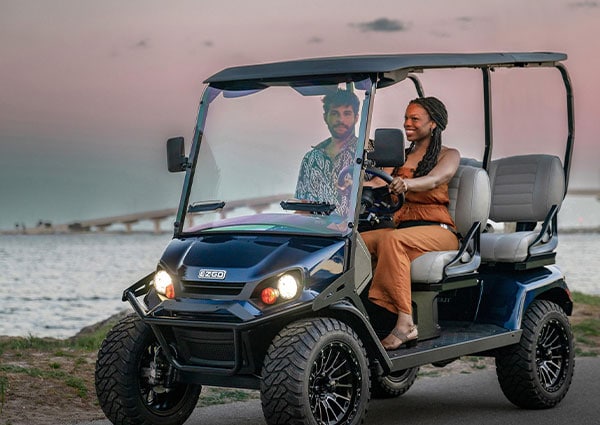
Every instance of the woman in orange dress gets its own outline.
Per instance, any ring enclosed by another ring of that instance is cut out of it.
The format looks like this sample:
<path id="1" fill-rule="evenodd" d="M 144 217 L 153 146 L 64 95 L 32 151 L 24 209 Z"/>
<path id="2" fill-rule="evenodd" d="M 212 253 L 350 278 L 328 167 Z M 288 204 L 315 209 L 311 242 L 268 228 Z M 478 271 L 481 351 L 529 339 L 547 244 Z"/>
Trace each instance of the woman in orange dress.
<path id="1" fill-rule="evenodd" d="M 418 330 L 413 321 L 411 299 L 410 262 L 428 251 L 453 250 L 458 249 L 458 241 L 454 232 L 455 225 L 448 211 L 448 183 L 458 169 L 460 158 L 458 150 L 441 145 L 441 133 L 447 126 L 447 112 L 443 103 L 434 97 L 412 99 L 407 107 L 404 124 L 406 139 L 412 143 L 407 150 L 405 164 L 394 172 L 389 188 L 392 193 L 405 195 L 405 203 L 394 215 L 395 229 L 382 229 L 361 233 L 376 265 L 368 298 L 376 304 L 398 315 L 397 321 L 391 333 L 381 341 L 386 350 L 396 350 L 402 345 L 411 346 L 417 342 Z M 374 187 L 384 182 L 375 178 L 368 183 Z"/>

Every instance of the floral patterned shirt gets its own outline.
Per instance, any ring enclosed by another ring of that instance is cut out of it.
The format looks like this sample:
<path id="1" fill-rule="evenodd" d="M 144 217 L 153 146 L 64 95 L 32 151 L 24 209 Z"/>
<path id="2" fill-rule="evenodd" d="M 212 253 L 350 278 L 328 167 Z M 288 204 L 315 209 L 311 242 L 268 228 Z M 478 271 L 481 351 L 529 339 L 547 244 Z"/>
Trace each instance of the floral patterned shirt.
<path id="1" fill-rule="evenodd" d="M 296 199 L 322 202 L 326 202 L 336 206 L 335 213 L 346 217 L 350 210 L 350 190 L 352 182 L 350 170 L 341 175 L 345 168 L 352 165 L 354 160 L 357 138 L 352 136 L 341 151 L 333 158 L 327 155 L 326 148 L 332 141 L 331 137 L 316 146 L 304 156 L 300 168 L 295 195 Z"/>

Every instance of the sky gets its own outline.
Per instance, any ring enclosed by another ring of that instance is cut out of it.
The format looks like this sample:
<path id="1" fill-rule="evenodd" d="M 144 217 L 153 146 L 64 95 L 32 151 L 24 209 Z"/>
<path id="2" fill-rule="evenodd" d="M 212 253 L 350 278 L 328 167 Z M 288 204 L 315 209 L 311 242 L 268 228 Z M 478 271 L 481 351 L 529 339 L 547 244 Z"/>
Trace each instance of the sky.
<path id="1" fill-rule="evenodd" d="M 575 94 L 576 140 L 570 187 L 600 188 L 600 143 L 595 139 L 600 132 L 597 101 L 600 91 L 600 58 L 596 44 L 600 36 L 600 0 L 426 0 L 316 1 L 256 0 L 252 1 L 148 0 L 0 0 L 0 229 L 10 229 L 20 222 L 32 227 L 40 220 L 61 223 L 177 206 L 183 176 L 166 172 L 165 139 L 180 134 L 191 140 L 203 80 L 224 67 L 307 57 L 389 53 L 514 51 L 565 51 Z"/>

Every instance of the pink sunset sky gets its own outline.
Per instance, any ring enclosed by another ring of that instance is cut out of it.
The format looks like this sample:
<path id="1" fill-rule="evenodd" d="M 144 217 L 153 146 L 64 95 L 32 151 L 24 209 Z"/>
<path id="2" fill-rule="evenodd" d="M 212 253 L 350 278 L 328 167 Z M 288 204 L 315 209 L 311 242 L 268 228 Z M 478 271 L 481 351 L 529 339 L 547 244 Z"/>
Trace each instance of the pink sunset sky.
<path id="1" fill-rule="evenodd" d="M 600 187 L 600 153 L 598 112 L 600 55 L 596 45 L 600 35 L 600 1 L 578 0 L 424 0 L 419 2 L 395 0 L 349 1 L 301 1 L 269 0 L 208 2 L 193 0 L 158 1 L 0 0 L 0 229 L 12 228 L 18 221 L 32 225 L 41 219 L 57 223 L 176 206 L 182 176 L 168 175 L 165 164 L 164 140 L 175 135 L 191 136 L 203 80 L 223 67 L 306 57 L 358 54 L 431 52 L 552 51 L 568 53 L 567 65 L 575 88 L 576 142 L 570 187 Z"/>

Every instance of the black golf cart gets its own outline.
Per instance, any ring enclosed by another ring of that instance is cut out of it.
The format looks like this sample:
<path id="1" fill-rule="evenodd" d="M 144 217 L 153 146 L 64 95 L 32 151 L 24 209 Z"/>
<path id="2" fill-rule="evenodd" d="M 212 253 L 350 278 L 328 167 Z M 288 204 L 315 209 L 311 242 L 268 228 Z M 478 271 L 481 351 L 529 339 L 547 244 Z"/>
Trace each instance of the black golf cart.
<path id="1" fill-rule="evenodd" d="M 573 306 L 564 276 L 554 261 L 557 242 L 557 214 L 566 191 L 573 143 L 573 102 L 570 82 L 562 53 L 481 53 L 473 54 L 404 54 L 323 58 L 228 68 L 207 79 L 189 155 L 185 154 L 183 137 L 167 141 L 169 171 L 186 173 L 172 239 L 154 271 L 124 291 L 123 298 L 136 310 L 110 330 L 99 352 L 95 371 L 96 389 L 101 408 L 114 424 L 183 424 L 196 406 L 202 385 L 259 389 L 267 424 L 362 424 L 371 397 L 396 397 L 406 392 L 415 381 L 419 365 L 443 366 L 464 355 L 495 356 L 499 382 L 506 397 L 518 407 L 537 409 L 553 407 L 566 396 L 574 369 L 573 337 L 568 319 Z M 430 252 L 414 260 L 411 266 L 414 319 L 420 329 L 418 345 L 387 352 L 379 342 L 396 320 L 369 302 L 367 295 L 372 275 L 371 258 L 359 233 L 375 226 L 400 205 L 363 186 L 366 174 L 391 179 L 381 168 L 402 165 L 404 158 L 401 118 L 409 99 L 424 95 L 422 80 L 431 73 L 437 79 L 466 71 L 476 74 L 480 105 L 476 109 L 482 128 L 479 157 L 468 157 L 470 147 L 458 147 L 465 157 L 449 185 L 450 209 L 460 236 L 460 247 L 457 251 Z M 492 72 L 530 72 L 530 68 L 557 71 L 566 91 L 566 144 L 562 141 L 563 156 L 536 151 L 502 157 L 494 154 L 492 123 Z M 326 200 L 310 201 L 294 199 L 300 163 L 305 153 L 327 136 L 320 99 L 340 87 L 354 92 L 360 99 L 360 115 L 352 164 L 345 169 L 349 206 L 343 212 Z"/>

